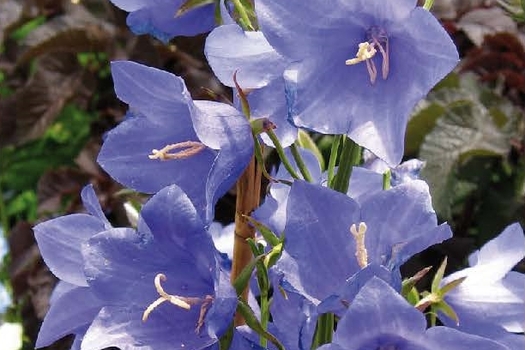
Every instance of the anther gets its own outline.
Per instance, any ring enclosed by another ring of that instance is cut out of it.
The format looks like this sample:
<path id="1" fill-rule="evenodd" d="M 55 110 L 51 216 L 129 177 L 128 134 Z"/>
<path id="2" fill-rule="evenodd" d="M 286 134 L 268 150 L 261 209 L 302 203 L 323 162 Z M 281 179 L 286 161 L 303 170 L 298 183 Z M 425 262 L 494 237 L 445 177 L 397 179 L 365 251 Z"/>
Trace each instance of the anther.
<path id="1" fill-rule="evenodd" d="M 189 310 L 191 306 L 188 299 L 193 299 L 191 298 L 186 298 L 173 295 L 166 293 L 161 285 L 161 281 L 165 281 L 167 277 L 163 274 L 158 274 L 155 276 L 154 283 L 155 287 L 160 297 L 148 306 L 144 312 L 142 317 L 142 321 L 145 322 L 148 318 L 150 313 L 157 307 L 164 302 L 167 301 L 171 303 L 184 309 Z"/>
<path id="2" fill-rule="evenodd" d="M 359 43 L 358 48 L 358 50 L 356 54 L 356 58 L 346 60 L 345 63 L 347 65 L 352 65 L 371 59 L 375 55 L 377 51 L 374 47 L 374 45 L 373 45 L 368 42 L 363 42 L 365 43 Z"/>
<path id="3" fill-rule="evenodd" d="M 195 331 L 198 334 L 203 325 L 207 310 L 213 301 L 213 296 L 207 294 L 204 298 L 190 297 L 185 297 L 169 294 L 162 288 L 161 281 L 166 281 L 166 276 L 159 272 L 154 279 L 154 285 L 160 297 L 148 306 L 144 312 L 142 318 L 143 323 L 147 320 L 151 312 L 161 304 L 167 301 L 174 305 L 182 308 L 186 310 L 190 310 L 192 305 L 201 304 L 199 315 Z"/>
<path id="4" fill-rule="evenodd" d="M 188 158 L 197 154 L 203 150 L 206 146 L 199 142 L 195 141 L 186 141 L 178 143 L 166 145 L 166 146 L 159 150 L 154 148 L 148 156 L 151 159 L 158 159 L 162 161 L 168 160 L 179 159 L 183 159 Z M 174 153 L 169 153 L 173 150 L 180 150 Z"/>
<path id="5" fill-rule="evenodd" d="M 356 242 L 356 251 L 355 255 L 357 259 L 359 265 L 362 269 L 368 265 L 368 258 L 367 251 L 365 245 L 365 234 L 367 230 L 367 226 L 364 222 L 360 222 L 358 229 L 354 223 L 350 228 L 350 231 Z"/>
<path id="6" fill-rule="evenodd" d="M 374 37 L 369 41 L 358 44 L 358 50 L 355 58 L 349 59 L 345 61 L 345 65 L 354 65 L 363 62 L 365 62 L 368 73 L 369 73 L 370 81 L 373 85 L 377 77 L 377 69 L 372 58 L 375 56 L 378 51 L 381 53 L 382 59 L 382 75 L 383 79 L 387 79 L 389 72 L 389 49 L 388 38 L 385 36 L 380 36 L 379 40 Z"/>

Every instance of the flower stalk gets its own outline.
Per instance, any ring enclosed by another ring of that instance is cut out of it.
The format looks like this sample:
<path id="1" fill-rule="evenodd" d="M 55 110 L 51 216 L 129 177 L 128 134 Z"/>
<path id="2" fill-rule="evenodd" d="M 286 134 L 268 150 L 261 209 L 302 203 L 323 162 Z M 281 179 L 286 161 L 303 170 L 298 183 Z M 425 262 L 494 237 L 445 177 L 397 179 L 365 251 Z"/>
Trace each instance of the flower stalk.
<path id="1" fill-rule="evenodd" d="M 252 259 L 252 252 L 246 240 L 255 238 L 255 229 L 246 218 L 253 210 L 259 206 L 260 198 L 262 172 L 260 167 L 253 156 L 252 159 L 242 175 L 236 183 L 237 196 L 236 201 L 235 228 L 233 258 L 231 274 L 230 278 L 233 283 L 245 267 L 249 264 Z M 238 312 L 233 323 L 237 326 L 245 324 L 244 318 Z M 247 301 L 248 291 L 248 286 L 239 294 L 242 300 Z"/>

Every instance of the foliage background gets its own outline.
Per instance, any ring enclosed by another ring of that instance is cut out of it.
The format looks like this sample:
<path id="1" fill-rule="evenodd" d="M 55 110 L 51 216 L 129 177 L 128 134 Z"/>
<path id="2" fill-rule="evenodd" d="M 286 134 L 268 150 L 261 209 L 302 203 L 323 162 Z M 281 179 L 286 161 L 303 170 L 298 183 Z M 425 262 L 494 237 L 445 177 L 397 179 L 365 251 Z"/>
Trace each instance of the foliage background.
<path id="1" fill-rule="evenodd" d="M 117 227 L 129 224 L 123 203 L 141 204 L 146 196 L 124 190 L 109 178 L 95 162 L 105 133 L 122 120 L 127 107 L 117 100 L 113 90 L 109 66 L 111 60 L 128 59 L 167 70 L 183 77 L 193 98 L 231 101 L 231 91 L 221 85 L 210 70 L 204 58 L 203 47 L 206 35 L 189 38 L 175 38 L 167 46 L 148 36 L 134 36 L 125 25 L 126 14 L 105 0 L 0 0 L 0 211 L 1 233 L 5 239 L 0 246 L 0 279 L 13 303 L 4 306 L 0 289 L 0 311 L 5 322 L 20 322 L 24 328 L 23 349 L 33 349 L 40 323 L 48 308 L 49 296 L 56 281 L 41 259 L 31 228 L 36 223 L 59 215 L 82 211 L 79 194 L 85 183 L 94 184 L 103 208 L 110 219 Z M 436 87 L 416 108 L 408 127 L 405 158 L 419 157 L 427 162 L 422 175 L 430 184 L 435 207 L 440 219 L 451 224 L 455 234 L 454 238 L 413 258 L 404 268 L 406 275 L 423 266 L 437 265 L 444 255 L 449 256 L 449 271 L 463 266 L 469 253 L 496 235 L 508 224 L 519 220 L 525 227 L 525 58 L 524 5 L 518 0 L 497 1 L 469 0 L 436 0 L 433 9 L 457 45 L 462 60 L 456 70 Z M 232 190 L 217 205 L 217 219 L 225 223 L 233 219 L 235 196 Z M 315 136 L 316 142 L 325 156 L 329 151 L 331 137 Z M 70 340 L 66 338 L 48 349 L 67 349 Z M 273 165 L 275 157 L 268 154 L 268 166 Z M 523 262 L 516 268 L 524 272 Z"/>

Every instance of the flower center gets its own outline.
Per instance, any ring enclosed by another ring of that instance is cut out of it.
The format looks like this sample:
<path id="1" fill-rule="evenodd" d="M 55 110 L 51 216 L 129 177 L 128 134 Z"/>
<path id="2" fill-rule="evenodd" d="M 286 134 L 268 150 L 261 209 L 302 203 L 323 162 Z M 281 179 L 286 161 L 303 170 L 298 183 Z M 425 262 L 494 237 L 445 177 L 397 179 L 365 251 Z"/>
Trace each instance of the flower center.
<path id="1" fill-rule="evenodd" d="M 368 41 L 364 42 L 358 44 L 358 50 L 355 58 L 349 59 L 345 61 L 345 65 L 354 65 L 365 61 L 370 80 L 373 85 L 377 77 L 377 69 L 372 58 L 373 58 L 378 51 L 382 54 L 382 76 L 385 81 L 387 79 L 389 72 L 389 47 L 387 34 L 381 27 L 373 26 L 366 31 Z"/>
<path id="2" fill-rule="evenodd" d="M 174 305 L 189 311 L 192 305 L 202 304 L 201 305 L 199 317 L 195 331 L 198 334 L 204 322 L 204 318 L 208 308 L 213 301 L 213 297 L 207 294 L 204 298 L 194 297 L 183 297 L 166 293 L 161 285 L 161 281 L 166 281 L 166 276 L 160 273 L 155 276 L 154 283 L 156 289 L 160 297 L 149 305 L 144 312 L 142 318 L 143 323 L 147 320 L 151 312 L 161 304 L 167 301 Z"/>
<path id="3" fill-rule="evenodd" d="M 162 161 L 177 159 L 183 159 L 188 158 L 197 154 L 207 147 L 203 144 L 196 141 L 185 141 L 179 143 L 173 144 L 169 144 L 159 150 L 157 149 L 153 149 L 148 157 L 151 159 L 158 159 Z M 171 153 L 169 152 L 173 150 L 178 150 L 177 152 Z"/>
<path id="4" fill-rule="evenodd" d="M 367 250 L 365 246 L 365 234 L 367 230 L 367 226 L 364 222 L 360 222 L 358 227 L 354 224 L 350 227 L 350 231 L 356 243 L 356 251 L 355 255 L 357 259 L 359 265 L 362 269 L 368 265 L 368 259 Z"/>

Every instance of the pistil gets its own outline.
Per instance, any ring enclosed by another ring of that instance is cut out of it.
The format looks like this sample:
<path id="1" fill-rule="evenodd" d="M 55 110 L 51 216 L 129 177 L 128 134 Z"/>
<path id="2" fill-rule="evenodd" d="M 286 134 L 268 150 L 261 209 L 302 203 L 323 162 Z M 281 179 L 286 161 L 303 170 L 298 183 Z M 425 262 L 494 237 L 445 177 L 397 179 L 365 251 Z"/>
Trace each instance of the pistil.
<path id="1" fill-rule="evenodd" d="M 367 250 L 365 244 L 365 235 L 367 230 L 367 226 L 364 222 L 360 222 L 358 227 L 358 229 L 354 223 L 350 228 L 350 231 L 356 243 L 356 251 L 355 255 L 357 259 L 359 265 L 362 269 L 368 265 L 368 257 Z"/>

